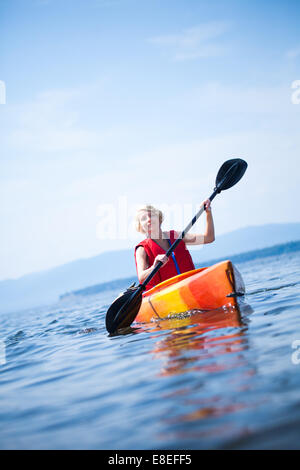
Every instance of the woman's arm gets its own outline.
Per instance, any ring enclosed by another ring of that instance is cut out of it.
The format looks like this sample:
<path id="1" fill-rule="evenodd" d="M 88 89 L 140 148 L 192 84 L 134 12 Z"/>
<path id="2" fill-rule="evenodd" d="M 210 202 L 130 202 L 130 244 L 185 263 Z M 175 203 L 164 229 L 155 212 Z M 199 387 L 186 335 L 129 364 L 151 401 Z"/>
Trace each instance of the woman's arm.
<path id="1" fill-rule="evenodd" d="M 204 234 L 186 234 L 184 238 L 183 239 L 186 244 L 191 245 L 196 245 L 212 243 L 215 239 L 214 224 L 211 209 L 210 201 L 209 199 L 205 201 L 204 201 L 201 206 L 205 203 L 206 209 L 205 208 L 206 214 L 206 230 Z"/>
<path id="2" fill-rule="evenodd" d="M 145 249 L 141 246 L 139 246 L 136 251 L 136 255 L 137 271 L 139 282 L 142 284 L 147 277 L 152 271 L 159 261 L 163 261 L 163 266 L 167 261 L 168 263 L 169 258 L 164 255 L 157 255 L 152 266 L 149 267 L 149 264 L 147 255 Z"/>

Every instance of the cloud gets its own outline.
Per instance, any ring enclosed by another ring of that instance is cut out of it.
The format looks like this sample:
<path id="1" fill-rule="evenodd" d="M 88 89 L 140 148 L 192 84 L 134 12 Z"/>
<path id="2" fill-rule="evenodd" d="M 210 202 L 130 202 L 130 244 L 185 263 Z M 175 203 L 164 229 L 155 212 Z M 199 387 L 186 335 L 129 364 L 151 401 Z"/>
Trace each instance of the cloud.
<path id="1" fill-rule="evenodd" d="M 52 0 L 35 0 L 35 4 L 38 6 L 44 6 L 50 4 L 50 1 Z"/>
<path id="2" fill-rule="evenodd" d="M 102 126 L 94 130 L 81 121 L 81 109 L 86 101 L 91 104 L 95 98 L 95 87 L 92 86 L 88 88 L 50 90 L 37 94 L 31 101 L 7 108 L 11 123 L 7 122 L 8 131 L 5 137 L 5 143 L 9 148 L 26 150 L 33 152 L 59 152 L 87 150 L 101 150 L 105 144 L 121 136 L 125 132 L 116 127 Z"/>
<path id="3" fill-rule="evenodd" d="M 206 83 L 200 87 L 192 89 L 181 96 L 178 100 L 178 106 L 182 109 L 188 108 L 193 109 L 197 109 L 199 113 L 202 111 L 212 112 L 239 113 L 257 113 L 296 112 L 296 109 L 291 109 L 290 103 L 291 91 L 289 85 L 257 87 L 242 87 L 238 85 L 234 86 L 223 85 L 220 81 Z"/>
<path id="4" fill-rule="evenodd" d="M 287 52 L 286 54 L 287 58 L 292 60 L 295 59 L 300 56 L 300 45 L 299 47 L 293 48 L 288 51 Z"/>
<path id="5" fill-rule="evenodd" d="M 211 57 L 221 55 L 226 51 L 225 47 L 215 40 L 224 34 L 230 29 L 230 25 L 226 22 L 216 21 L 204 24 L 184 30 L 180 33 L 167 35 L 157 36 L 149 39 L 149 42 L 162 48 L 169 51 L 174 61 L 180 61 L 191 60 L 199 58 Z"/>
<path id="6" fill-rule="evenodd" d="M 124 4 L 124 0 L 95 0 L 95 6 L 98 7 L 109 7 L 120 6 Z"/>

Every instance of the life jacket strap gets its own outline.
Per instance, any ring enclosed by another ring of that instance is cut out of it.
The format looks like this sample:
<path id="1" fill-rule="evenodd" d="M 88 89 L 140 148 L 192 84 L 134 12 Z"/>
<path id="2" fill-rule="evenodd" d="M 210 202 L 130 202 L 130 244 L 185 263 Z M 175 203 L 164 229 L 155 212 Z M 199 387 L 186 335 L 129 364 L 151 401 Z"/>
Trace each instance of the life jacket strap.
<path id="1" fill-rule="evenodd" d="M 181 274 L 178 264 L 176 259 L 175 254 L 176 253 L 172 252 L 171 255 L 177 271 L 178 276 L 180 274 Z M 172 245 L 170 239 L 168 239 L 169 246 L 171 246 Z"/>

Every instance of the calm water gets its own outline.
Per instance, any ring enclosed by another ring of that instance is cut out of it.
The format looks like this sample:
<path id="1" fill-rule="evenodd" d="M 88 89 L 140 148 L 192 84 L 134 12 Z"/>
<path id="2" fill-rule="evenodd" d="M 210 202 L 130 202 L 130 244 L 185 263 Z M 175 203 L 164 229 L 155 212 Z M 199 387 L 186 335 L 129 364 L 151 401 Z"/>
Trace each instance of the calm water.
<path id="1" fill-rule="evenodd" d="M 294 341 L 299 340 L 299 359 L 300 363 L 300 252 L 240 264 L 238 267 L 244 278 L 248 294 L 240 315 L 237 311 L 213 312 L 209 315 L 197 313 L 187 318 L 139 325 L 128 335 L 109 337 L 104 326 L 104 314 L 118 292 L 113 291 L 79 300 L 59 303 L 49 307 L 0 316 L 2 345 L 0 351 L 0 361 L 4 362 L 4 351 L 7 363 L 0 365 L 1 388 L 0 415 L 0 448 L 5 449 L 169 449 L 236 448 L 300 448 L 300 367 Z"/>

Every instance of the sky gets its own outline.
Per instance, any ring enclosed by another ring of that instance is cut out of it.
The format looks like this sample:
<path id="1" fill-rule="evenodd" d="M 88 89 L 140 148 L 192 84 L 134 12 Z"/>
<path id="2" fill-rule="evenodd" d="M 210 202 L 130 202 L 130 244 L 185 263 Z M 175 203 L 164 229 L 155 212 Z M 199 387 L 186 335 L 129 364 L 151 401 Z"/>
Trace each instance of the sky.
<path id="1" fill-rule="evenodd" d="M 133 219 L 137 205 L 152 204 L 163 209 L 166 215 L 163 229 L 183 229 L 203 201 L 212 193 L 218 169 L 226 159 L 239 157 L 248 161 L 248 170 L 238 185 L 218 196 L 213 203 L 216 236 L 245 226 L 299 221 L 300 75 L 300 4 L 298 0 L 273 1 L 216 0 L 0 0 L 0 280 L 17 278 L 27 273 L 47 269 L 76 259 L 90 257 L 105 251 L 133 248 L 142 236 L 134 232 Z M 193 231 L 201 231 L 205 225 L 202 218 Z"/>

